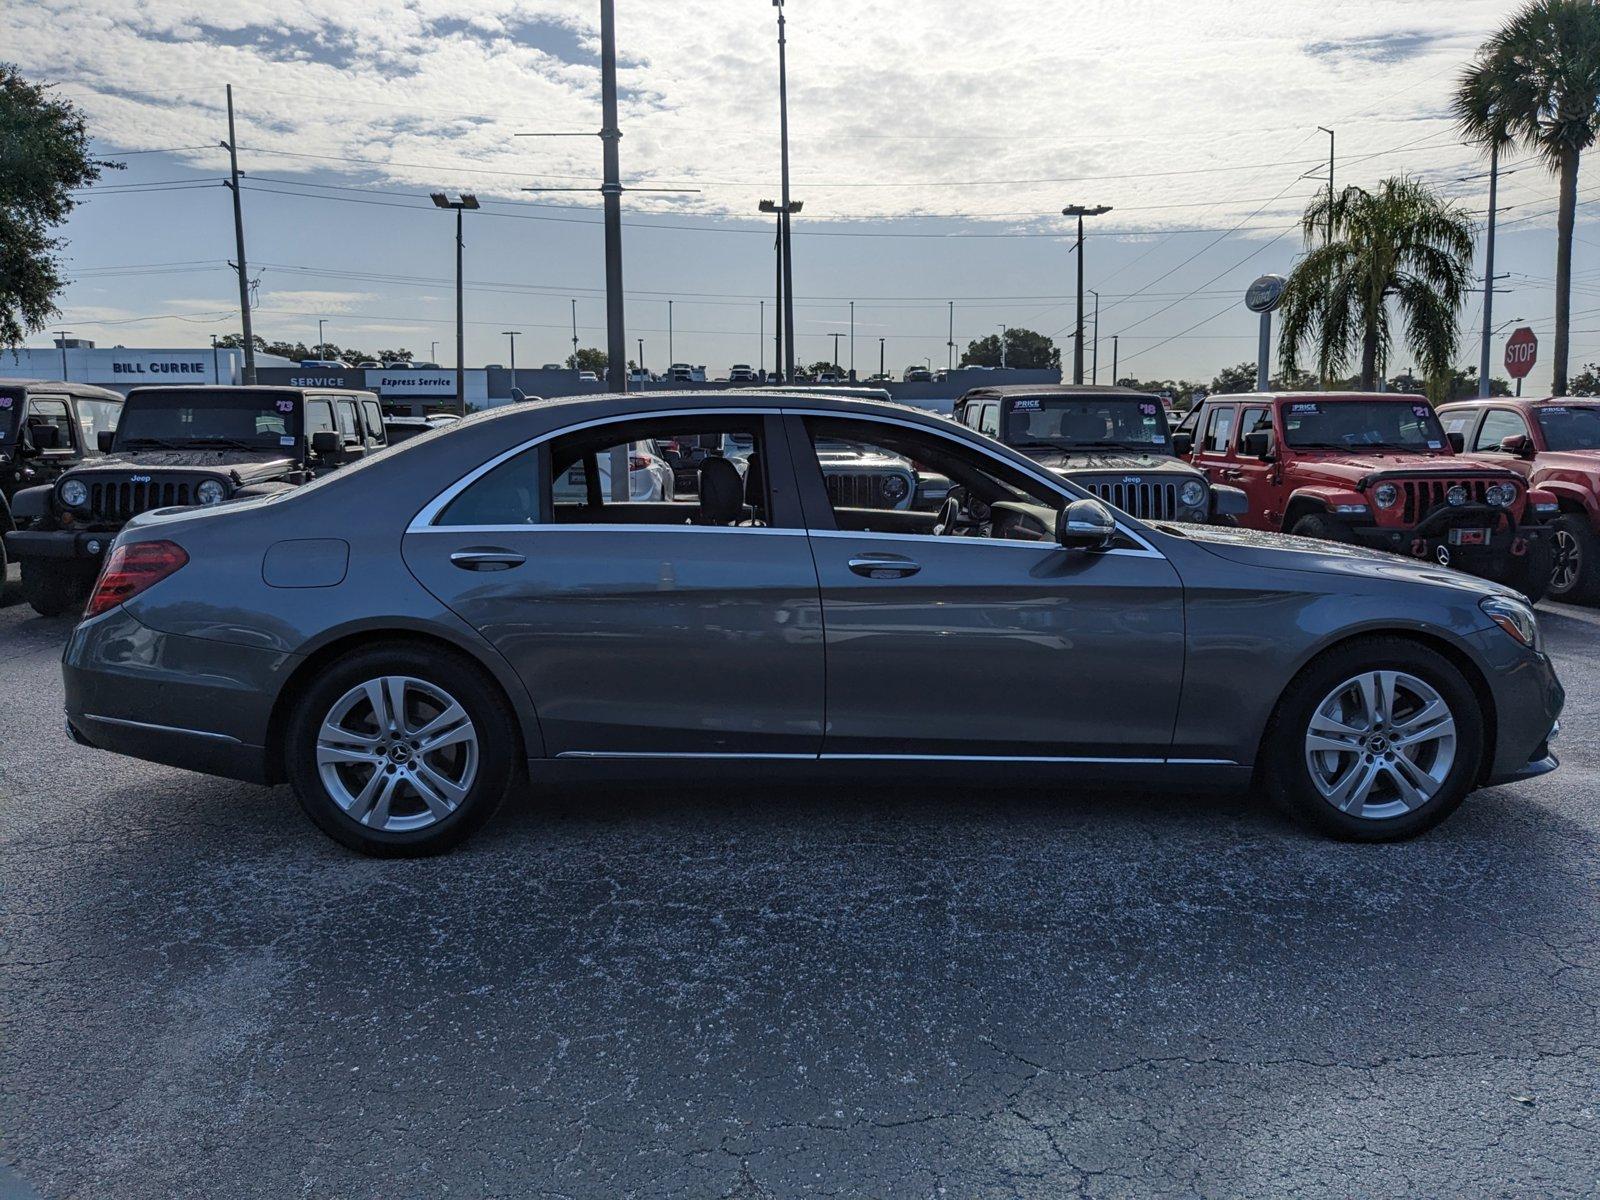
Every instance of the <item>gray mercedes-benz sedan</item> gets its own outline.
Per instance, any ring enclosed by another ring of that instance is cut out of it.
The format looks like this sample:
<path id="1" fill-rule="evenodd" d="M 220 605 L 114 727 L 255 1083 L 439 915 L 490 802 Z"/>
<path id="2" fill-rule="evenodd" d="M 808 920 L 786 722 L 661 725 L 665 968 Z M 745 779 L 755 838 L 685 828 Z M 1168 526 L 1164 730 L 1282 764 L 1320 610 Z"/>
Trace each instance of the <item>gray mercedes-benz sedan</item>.
<path id="1" fill-rule="evenodd" d="M 1475 788 L 1546 773 L 1563 696 L 1528 603 L 1505 587 L 1379 552 L 1219 528 L 1140 521 L 1112 510 L 1016 451 L 941 417 L 890 403 L 767 391 L 599 396 L 527 403 L 476 415 L 278 496 L 139 516 L 119 536 L 63 659 L 69 732 L 93 747 L 253 782 L 289 782 L 312 821 L 347 846 L 380 856 L 440 851 L 477 829 L 518 783 L 611 769 L 717 777 L 735 765 L 905 780 L 990 771 L 1084 782 L 1254 782 L 1308 823 L 1336 837 L 1377 841 L 1414 835 L 1443 819 Z M 949 486 L 937 512 L 828 488 L 817 449 L 843 445 L 904 462 Z M 738 445 L 742 462 L 712 453 L 668 500 L 635 500 L 626 485 L 636 445 Z"/>

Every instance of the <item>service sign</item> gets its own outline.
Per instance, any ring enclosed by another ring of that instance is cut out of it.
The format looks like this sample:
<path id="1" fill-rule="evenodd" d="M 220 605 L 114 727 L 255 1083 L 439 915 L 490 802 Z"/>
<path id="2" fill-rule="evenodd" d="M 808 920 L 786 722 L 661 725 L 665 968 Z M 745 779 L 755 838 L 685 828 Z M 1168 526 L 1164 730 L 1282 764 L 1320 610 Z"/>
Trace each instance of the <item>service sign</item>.
<path id="1" fill-rule="evenodd" d="M 451 371 L 401 370 L 397 371 L 369 370 L 365 371 L 365 385 L 367 389 L 376 391 L 385 398 L 424 397 L 454 397 L 456 393 L 455 373 Z"/>

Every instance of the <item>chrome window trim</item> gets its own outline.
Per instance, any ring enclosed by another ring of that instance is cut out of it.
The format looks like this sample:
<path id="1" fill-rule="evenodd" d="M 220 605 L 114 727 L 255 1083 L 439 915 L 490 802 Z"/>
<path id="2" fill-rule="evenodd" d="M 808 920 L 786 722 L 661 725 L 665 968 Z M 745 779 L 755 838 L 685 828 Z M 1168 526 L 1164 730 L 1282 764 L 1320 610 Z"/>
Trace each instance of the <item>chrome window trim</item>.
<path id="1" fill-rule="evenodd" d="M 804 537 L 808 531 L 797 527 L 673 525 L 622 523 L 600 524 L 560 523 L 555 524 L 469 525 L 434 525 L 408 529 L 407 533 L 429 534 L 454 533 L 553 533 L 572 532 L 639 533 L 742 534 L 755 534 Z"/>
<path id="2" fill-rule="evenodd" d="M 502 463 L 547 441 L 590 428 L 647 419 L 699 416 L 793 416 L 841 419 L 893 425 L 945 437 L 1025 475 L 1069 500 L 1099 498 L 1065 480 L 1042 470 L 1023 457 L 1017 462 L 953 431 L 965 434 L 975 432 L 945 417 L 949 429 L 930 429 L 927 425 L 880 413 L 858 414 L 838 410 L 785 407 L 774 408 L 690 408 L 628 413 L 578 422 L 532 437 L 481 464 L 429 501 L 413 517 L 405 530 L 407 534 L 441 529 L 462 532 L 485 532 L 512 529 L 525 532 L 567 528 L 596 529 L 591 525 L 434 526 L 439 515 L 463 491 Z M 1117 530 L 1138 544 L 1143 550 L 1115 550 L 1103 552 L 1116 555 L 1166 558 L 1134 528 L 1123 523 L 1122 514 L 1112 511 Z M 639 525 L 625 527 L 637 531 L 703 530 L 708 527 Z M 792 529 L 812 536 L 841 532 Z M 990 543 L 988 539 L 954 539 L 1000 545 L 1007 544 L 1002 540 Z M 751 528 L 730 527 L 731 532 L 752 532 Z M 931 535 L 907 534 L 896 537 L 927 538 Z M 761 527 L 761 532 L 780 532 L 772 527 Z M 1018 543 L 1037 547 L 1043 543 Z"/>

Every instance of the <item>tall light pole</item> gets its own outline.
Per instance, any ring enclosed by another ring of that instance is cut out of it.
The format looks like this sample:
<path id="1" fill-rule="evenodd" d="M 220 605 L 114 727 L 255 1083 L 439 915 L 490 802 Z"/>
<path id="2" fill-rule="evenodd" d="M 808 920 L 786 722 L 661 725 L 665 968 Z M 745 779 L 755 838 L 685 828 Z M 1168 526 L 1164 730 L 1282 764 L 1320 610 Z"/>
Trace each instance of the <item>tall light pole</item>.
<path id="1" fill-rule="evenodd" d="M 775 245 L 776 271 L 775 298 L 777 309 L 775 316 L 775 360 L 774 371 L 781 381 L 792 381 L 794 364 L 792 290 L 789 279 L 788 230 L 788 217 L 803 210 L 803 201 L 781 201 L 761 200 L 758 205 L 759 212 L 776 215 L 776 233 Z M 787 195 L 787 177 L 785 173 L 785 192 Z"/>
<path id="2" fill-rule="evenodd" d="M 764 312 L 765 304 L 762 299 L 759 303 L 758 320 L 758 378 L 764 378 L 765 373 L 764 358 L 765 326 Z"/>
<path id="3" fill-rule="evenodd" d="M 669 360 L 669 367 L 676 363 L 674 344 L 673 321 L 673 309 L 674 303 L 670 298 L 667 302 L 668 314 Z"/>
<path id="4" fill-rule="evenodd" d="M 1091 290 L 1090 294 L 1094 297 L 1091 378 L 1091 383 L 1098 385 L 1098 328 L 1099 292 Z"/>
<path id="5" fill-rule="evenodd" d="M 1000 345 L 1000 365 L 1001 369 L 1006 369 L 1007 363 L 1007 344 L 1008 326 L 1001 324 L 997 327 L 1001 330 Z"/>
<path id="6" fill-rule="evenodd" d="M 644 338 L 637 339 L 638 351 L 637 368 L 643 376 L 648 374 L 645 368 L 644 355 Z"/>
<path id="7" fill-rule="evenodd" d="M 1115 387 L 1118 383 L 1118 361 L 1119 339 L 1120 335 L 1113 335 L 1112 383 Z"/>
<path id="8" fill-rule="evenodd" d="M 60 349 L 62 368 L 62 380 L 67 382 L 68 378 L 67 351 L 67 341 L 71 331 L 65 330 L 57 330 L 58 345 Z"/>
<path id="9" fill-rule="evenodd" d="M 1073 383 L 1079 385 L 1083 384 L 1084 354 L 1084 218 L 1099 216 L 1111 211 L 1111 206 L 1103 205 L 1091 207 L 1079 205 L 1070 205 L 1062 210 L 1064 216 L 1076 218 L 1077 226 L 1076 250 L 1077 256 L 1077 310 L 1074 339 L 1074 360 Z"/>
<path id="10" fill-rule="evenodd" d="M 947 373 L 953 370 L 954 366 L 953 359 L 955 344 L 953 336 L 953 314 L 954 302 L 949 301 L 949 319 L 947 339 Z"/>
<path id="11" fill-rule="evenodd" d="M 839 373 L 840 368 L 839 357 L 839 343 L 841 338 L 850 335 L 838 332 L 834 332 L 829 335 L 833 340 L 833 344 L 832 363 L 835 375 Z"/>
<path id="12" fill-rule="evenodd" d="M 605 259 L 607 318 L 608 385 L 614 392 L 626 391 L 626 352 L 620 200 L 623 189 L 620 180 L 618 102 L 614 0 L 601 0 L 602 138 L 604 167 L 603 182 Z M 625 494 L 627 486 L 625 478 L 619 482 Z"/>
<path id="13" fill-rule="evenodd" d="M 777 11 L 780 105 L 781 172 L 781 234 L 784 282 L 783 289 L 783 323 L 785 334 L 785 378 L 792 380 L 794 372 L 794 330 L 791 216 L 800 209 L 791 204 L 786 73 L 786 25 L 783 0 L 771 0 Z"/>
<path id="14" fill-rule="evenodd" d="M 231 189 L 236 238 L 236 266 L 239 286 L 244 359 L 243 382 L 247 387 L 257 384 L 248 276 L 246 260 L 234 117 L 232 86 L 228 83 L 226 90 L 228 121 L 228 140 L 224 144 L 230 153 L 230 181 L 227 186 Z"/>
<path id="15" fill-rule="evenodd" d="M 883 378 L 886 374 L 885 365 L 885 337 L 880 336 L 880 366 L 879 370 L 880 382 L 882 382 Z"/>
<path id="16" fill-rule="evenodd" d="M 849 319 L 849 378 L 853 383 L 856 379 L 856 371 L 854 358 L 855 338 L 855 303 L 852 299 L 849 303 L 850 314 Z"/>
<path id="17" fill-rule="evenodd" d="M 1497 206 L 1498 161 L 1499 144 L 1491 144 L 1491 150 L 1486 237 L 1483 307 L 1483 316 L 1478 394 L 1482 398 L 1490 397 L 1491 343 L 1493 320 L 1494 269 Z"/>
<path id="18" fill-rule="evenodd" d="M 571 308 L 572 334 L 571 341 L 573 348 L 573 369 L 578 369 L 578 362 L 577 358 L 579 346 L 579 340 L 577 322 L 576 299 L 571 299 Z"/>
<path id="19" fill-rule="evenodd" d="M 437 351 L 438 341 L 433 339 L 430 343 L 430 362 L 437 363 Z"/>
<path id="20" fill-rule="evenodd" d="M 463 226 L 462 214 L 467 210 L 477 210 L 480 204 L 474 194 L 460 193 L 457 199 L 452 201 L 444 192 L 431 193 L 432 202 L 441 209 L 453 209 L 456 217 L 456 374 L 457 404 L 459 415 L 466 416 L 464 377 Z"/>
<path id="21" fill-rule="evenodd" d="M 213 382 L 220 385 L 220 358 L 218 344 L 218 339 L 216 333 L 210 333 L 211 347 L 213 351 L 213 373 L 214 377 Z"/>
<path id="22" fill-rule="evenodd" d="M 322 348 L 326 345 L 324 329 L 326 319 L 318 319 L 318 357 L 323 357 L 322 352 Z"/>
<path id="23" fill-rule="evenodd" d="M 1318 130 L 1327 134 L 1330 140 L 1329 153 L 1329 181 L 1328 185 L 1329 207 L 1327 223 L 1327 242 L 1331 244 L 1334 232 L 1334 208 L 1335 186 L 1334 182 L 1335 164 L 1335 131 L 1329 128 L 1318 126 Z"/>
<path id="24" fill-rule="evenodd" d="M 510 345 L 510 356 L 509 361 L 512 387 L 516 386 L 515 338 L 523 331 L 507 330 L 501 333 L 508 337 Z"/>

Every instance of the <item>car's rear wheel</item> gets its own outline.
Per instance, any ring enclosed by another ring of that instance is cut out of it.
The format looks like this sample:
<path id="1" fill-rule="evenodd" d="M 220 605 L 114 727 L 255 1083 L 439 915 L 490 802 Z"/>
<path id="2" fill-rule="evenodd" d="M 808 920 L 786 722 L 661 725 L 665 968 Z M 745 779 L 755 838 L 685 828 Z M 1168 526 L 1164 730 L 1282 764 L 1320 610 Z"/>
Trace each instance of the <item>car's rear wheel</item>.
<path id="1" fill-rule="evenodd" d="M 58 562 L 24 559 L 21 568 L 21 591 L 24 599 L 40 616 L 55 617 L 84 604 L 94 578 L 81 570 Z"/>
<path id="2" fill-rule="evenodd" d="M 337 661 L 312 684 L 298 702 L 286 738 L 287 773 L 302 807 L 319 828 L 346 846 L 366 854 L 387 857 L 435 854 L 454 846 L 486 822 L 500 804 L 514 776 L 521 741 L 503 696 L 477 665 L 454 653 L 397 644 L 367 648 Z"/>
<path id="3" fill-rule="evenodd" d="M 1453 811 L 1478 782 L 1485 723 L 1476 695 L 1458 668 L 1437 652 L 1404 639 L 1370 639 L 1335 649 L 1309 664 L 1285 692 L 1264 743 L 1267 788 L 1293 815 L 1328 834 L 1349 841 L 1389 841 L 1413 836 L 1435 826 Z"/>
<path id="4" fill-rule="evenodd" d="M 1584 604 L 1600 603 L 1600 541 L 1586 516 L 1579 514 L 1565 514 L 1551 523 L 1552 568 L 1548 597 L 1553 600 Z"/>

